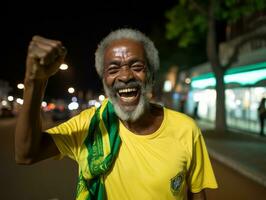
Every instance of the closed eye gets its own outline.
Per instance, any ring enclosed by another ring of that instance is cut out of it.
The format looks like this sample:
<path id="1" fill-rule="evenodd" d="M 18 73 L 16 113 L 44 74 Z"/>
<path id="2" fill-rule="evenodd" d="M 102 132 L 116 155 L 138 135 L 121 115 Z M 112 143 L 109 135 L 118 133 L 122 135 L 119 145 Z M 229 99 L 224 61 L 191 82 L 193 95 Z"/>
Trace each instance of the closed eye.
<path id="1" fill-rule="evenodd" d="M 110 74 L 114 74 L 118 72 L 119 70 L 119 66 L 115 65 L 112 65 L 108 67 L 107 72 Z"/>
<path id="2" fill-rule="evenodd" d="M 138 72 L 144 70 L 145 69 L 145 65 L 141 63 L 135 63 L 137 64 L 133 64 L 131 67 L 131 69 Z"/>

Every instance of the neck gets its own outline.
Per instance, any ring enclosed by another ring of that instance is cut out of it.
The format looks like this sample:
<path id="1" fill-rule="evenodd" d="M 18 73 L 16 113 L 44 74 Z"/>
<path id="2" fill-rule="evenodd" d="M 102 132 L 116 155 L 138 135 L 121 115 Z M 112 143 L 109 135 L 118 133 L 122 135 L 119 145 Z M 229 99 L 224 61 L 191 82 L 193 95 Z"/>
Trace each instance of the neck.
<path id="1" fill-rule="evenodd" d="M 143 115 L 139 117 L 140 118 L 133 122 L 131 121 L 122 121 L 122 122 L 127 129 L 128 129 L 132 132 L 139 135 L 146 135 L 154 133 L 160 126 L 162 122 L 163 118 L 163 111 L 162 107 L 159 107 L 153 104 L 150 104 L 150 105 Z"/>

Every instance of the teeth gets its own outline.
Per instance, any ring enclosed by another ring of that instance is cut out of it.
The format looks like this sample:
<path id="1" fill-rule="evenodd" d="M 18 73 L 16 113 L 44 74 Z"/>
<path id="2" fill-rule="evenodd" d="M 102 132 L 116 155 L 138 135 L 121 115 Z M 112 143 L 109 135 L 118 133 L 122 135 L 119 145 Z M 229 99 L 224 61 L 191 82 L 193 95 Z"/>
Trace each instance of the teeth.
<path id="1" fill-rule="evenodd" d="M 121 89 L 117 92 L 121 93 L 125 93 L 137 91 L 137 89 L 135 88 L 128 88 L 124 89 Z"/>
<path id="2" fill-rule="evenodd" d="M 136 97 L 121 97 L 121 99 L 125 102 L 130 102 Z"/>

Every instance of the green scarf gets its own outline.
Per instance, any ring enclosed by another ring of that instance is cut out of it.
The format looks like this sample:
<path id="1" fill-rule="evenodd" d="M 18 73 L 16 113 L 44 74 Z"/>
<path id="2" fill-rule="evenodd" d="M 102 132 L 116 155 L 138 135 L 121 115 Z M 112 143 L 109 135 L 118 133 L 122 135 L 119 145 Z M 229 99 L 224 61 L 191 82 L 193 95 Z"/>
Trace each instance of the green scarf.
<path id="1" fill-rule="evenodd" d="M 102 200 L 106 199 L 106 195 L 103 176 L 107 173 L 111 166 L 115 158 L 118 153 L 121 141 L 119 134 L 119 122 L 114 110 L 113 106 L 107 99 L 102 102 L 102 106 L 98 108 L 92 118 L 90 124 L 87 137 L 85 140 L 85 145 L 88 151 L 88 155 L 87 160 L 91 177 L 88 181 L 84 177 L 80 169 L 78 184 L 77 189 L 77 195 L 76 200 Z"/>

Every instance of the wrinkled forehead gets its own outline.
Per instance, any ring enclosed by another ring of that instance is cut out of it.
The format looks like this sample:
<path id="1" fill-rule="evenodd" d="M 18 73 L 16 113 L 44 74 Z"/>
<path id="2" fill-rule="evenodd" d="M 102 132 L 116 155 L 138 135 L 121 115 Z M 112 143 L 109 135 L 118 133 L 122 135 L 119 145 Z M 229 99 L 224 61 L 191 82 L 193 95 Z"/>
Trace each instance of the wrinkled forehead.
<path id="1" fill-rule="evenodd" d="M 125 57 L 133 55 L 134 56 L 144 58 L 145 54 L 145 50 L 144 49 L 143 44 L 137 41 L 129 39 L 120 39 L 112 42 L 111 42 L 105 50 L 105 52 L 104 56 L 109 58 L 110 57 Z"/>

